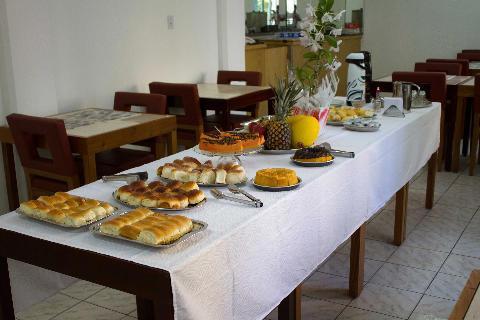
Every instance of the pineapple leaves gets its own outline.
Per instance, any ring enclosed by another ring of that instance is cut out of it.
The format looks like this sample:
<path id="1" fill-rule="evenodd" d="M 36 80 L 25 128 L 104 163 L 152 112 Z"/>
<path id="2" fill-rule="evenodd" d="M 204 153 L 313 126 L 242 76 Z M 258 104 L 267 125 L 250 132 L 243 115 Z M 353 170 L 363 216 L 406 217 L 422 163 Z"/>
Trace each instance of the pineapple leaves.
<path id="1" fill-rule="evenodd" d="M 296 79 L 289 80 L 283 79 L 278 79 L 277 84 L 274 88 L 275 100 L 275 104 L 274 108 L 276 117 L 279 120 L 285 120 L 292 112 L 293 108 L 300 98 L 301 96 L 302 87 L 299 84 Z"/>

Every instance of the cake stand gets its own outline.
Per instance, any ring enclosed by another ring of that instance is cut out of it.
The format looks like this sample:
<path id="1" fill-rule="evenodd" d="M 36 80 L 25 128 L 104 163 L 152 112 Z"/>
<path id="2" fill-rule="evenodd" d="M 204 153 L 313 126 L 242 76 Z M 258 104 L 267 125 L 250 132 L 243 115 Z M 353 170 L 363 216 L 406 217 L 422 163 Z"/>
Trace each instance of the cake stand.
<path id="1" fill-rule="evenodd" d="M 244 150 L 240 152 L 224 153 L 212 152 L 199 149 L 199 145 L 195 145 L 193 149 L 197 153 L 211 157 L 219 157 L 218 163 L 222 163 L 233 162 L 242 165 L 242 160 L 241 162 L 240 156 L 243 156 L 257 153 L 263 150 L 263 146 L 258 146 L 260 147 Z"/>

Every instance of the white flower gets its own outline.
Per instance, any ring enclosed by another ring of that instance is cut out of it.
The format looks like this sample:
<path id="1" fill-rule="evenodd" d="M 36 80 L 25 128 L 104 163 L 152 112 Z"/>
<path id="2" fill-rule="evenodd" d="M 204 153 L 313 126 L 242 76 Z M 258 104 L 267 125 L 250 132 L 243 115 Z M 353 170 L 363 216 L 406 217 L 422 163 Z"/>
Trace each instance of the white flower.
<path id="1" fill-rule="evenodd" d="M 306 15 L 309 17 L 314 17 L 315 15 L 315 10 L 311 3 L 307 4 L 306 9 Z"/>
<path id="2" fill-rule="evenodd" d="M 311 44 L 310 49 L 311 51 L 316 52 L 317 52 L 322 49 L 321 45 L 318 42 L 314 41 Z"/>
<path id="3" fill-rule="evenodd" d="M 320 42 L 318 41 L 323 41 L 325 37 L 323 33 L 321 32 L 317 32 L 319 33 L 316 33 L 315 37 L 315 41 Z"/>
<path id="4" fill-rule="evenodd" d="M 333 15 L 330 13 L 325 13 L 324 16 L 323 15 L 321 19 L 323 23 L 329 22 L 333 22 Z"/>
<path id="5" fill-rule="evenodd" d="M 337 47 L 341 47 L 340 46 L 343 42 L 343 40 L 337 40 Z"/>
<path id="6" fill-rule="evenodd" d="M 345 12 L 345 10 L 340 11 L 333 19 L 336 20 L 334 21 L 340 20 Z"/>

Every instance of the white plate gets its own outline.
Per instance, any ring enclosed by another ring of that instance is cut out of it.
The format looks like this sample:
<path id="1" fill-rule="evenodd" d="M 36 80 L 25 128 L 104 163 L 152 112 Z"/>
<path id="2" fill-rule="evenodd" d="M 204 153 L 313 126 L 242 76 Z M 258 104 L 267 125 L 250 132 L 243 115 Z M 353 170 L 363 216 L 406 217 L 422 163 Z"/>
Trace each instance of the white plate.
<path id="1" fill-rule="evenodd" d="M 258 189 L 263 191 L 274 192 L 289 191 L 295 189 L 299 187 L 302 181 L 303 180 L 299 177 L 297 177 L 298 179 L 298 183 L 294 185 L 282 187 L 272 187 L 259 185 L 254 182 L 254 179 L 251 180 L 252 183 L 254 187 Z"/>
<path id="2" fill-rule="evenodd" d="M 364 132 L 374 132 L 379 130 L 380 128 L 380 126 L 372 127 L 359 126 L 355 125 L 344 124 L 344 127 L 349 130 L 353 131 Z"/>

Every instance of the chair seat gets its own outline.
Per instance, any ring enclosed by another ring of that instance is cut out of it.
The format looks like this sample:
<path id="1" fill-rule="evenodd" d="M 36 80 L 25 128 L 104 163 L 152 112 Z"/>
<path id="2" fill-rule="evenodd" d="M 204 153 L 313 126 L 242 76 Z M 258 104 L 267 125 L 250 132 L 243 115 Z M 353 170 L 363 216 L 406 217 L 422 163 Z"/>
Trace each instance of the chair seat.
<path id="1" fill-rule="evenodd" d="M 253 116 L 247 115 L 230 114 L 228 118 L 229 120 L 230 128 L 221 128 L 224 130 L 229 130 L 241 127 L 241 123 L 252 120 L 255 118 Z M 220 127 L 219 126 L 221 125 L 222 121 L 222 115 L 209 115 L 204 118 L 204 121 L 205 131 L 209 131 L 214 130 L 214 126 Z"/>
<path id="2" fill-rule="evenodd" d="M 99 153 L 96 155 L 97 171 L 98 175 L 109 175 L 116 174 L 125 170 L 143 165 L 150 162 L 154 162 L 155 158 L 151 152 L 130 149 L 122 148 L 116 148 L 111 150 L 110 150 Z"/>

